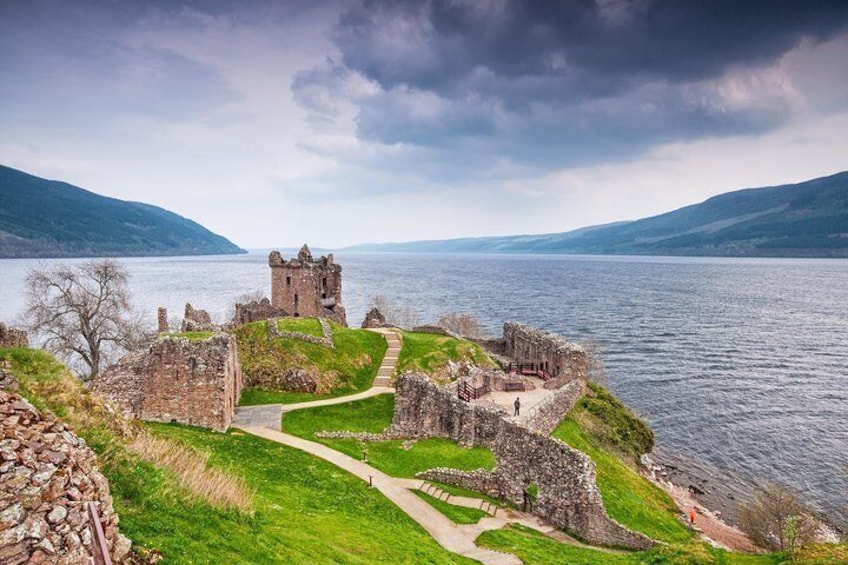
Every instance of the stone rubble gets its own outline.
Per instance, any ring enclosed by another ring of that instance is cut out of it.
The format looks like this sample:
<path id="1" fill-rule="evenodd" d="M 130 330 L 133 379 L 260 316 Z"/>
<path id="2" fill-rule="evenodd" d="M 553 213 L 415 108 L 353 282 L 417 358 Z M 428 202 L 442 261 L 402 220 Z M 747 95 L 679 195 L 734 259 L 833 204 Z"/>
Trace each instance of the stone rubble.
<path id="1" fill-rule="evenodd" d="M 76 565 L 88 563 L 91 556 L 92 537 L 85 505 L 89 501 L 97 503 L 109 551 L 115 564 L 140 563 L 139 558 L 131 550 L 131 541 L 119 532 L 117 515 L 114 510 L 107 480 L 97 468 L 96 456 L 72 430 L 49 414 L 43 416 L 28 402 L 16 393 L 0 390 L 0 565 L 15 565 L 25 563 L 48 563 L 62 565 Z"/>

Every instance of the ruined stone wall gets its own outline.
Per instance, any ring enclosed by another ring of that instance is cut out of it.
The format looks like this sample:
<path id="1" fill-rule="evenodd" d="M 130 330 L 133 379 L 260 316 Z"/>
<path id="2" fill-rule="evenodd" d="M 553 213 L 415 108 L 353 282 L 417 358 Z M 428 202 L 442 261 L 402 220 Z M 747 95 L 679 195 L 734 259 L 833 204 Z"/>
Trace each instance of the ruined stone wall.
<path id="1" fill-rule="evenodd" d="M 264 298 L 259 301 L 252 301 L 246 304 L 236 303 L 235 310 L 234 321 L 236 325 L 244 325 L 253 322 L 288 316 L 289 314 L 283 310 L 273 306 L 268 298 Z"/>
<path id="2" fill-rule="evenodd" d="M 541 364 L 543 369 L 555 377 L 552 381 L 546 384 L 546 388 L 557 388 L 572 380 L 585 377 L 586 371 L 586 356 L 582 347 L 577 344 L 568 341 L 561 336 L 514 322 L 506 322 L 503 330 L 504 342 L 504 354 L 512 358 L 518 363 L 530 363 Z"/>
<path id="3" fill-rule="evenodd" d="M 482 446 L 490 448 L 495 455 L 497 468 L 489 474 L 478 472 L 476 477 L 459 471 L 453 483 L 468 487 L 478 482 L 490 491 L 496 490 L 515 505 L 522 505 L 525 491 L 535 484 L 539 494 L 530 511 L 555 526 L 565 529 L 592 543 L 642 549 L 652 546 L 652 541 L 641 534 L 629 530 L 607 516 L 595 480 L 595 464 L 584 454 L 560 441 L 535 432 L 524 426 L 508 420 L 503 411 L 463 402 L 447 391 L 440 389 L 424 376 L 403 375 L 396 385 L 396 399 L 391 432 L 399 435 L 448 438 L 466 446 Z M 450 474 L 441 469 L 430 473 L 419 474 L 420 478 L 451 482 Z M 563 392 L 562 404 L 568 394 Z"/>
<path id="4" fill-rule="evenodd" d="M 126 563 L 132 559 L 130 540 L 118 532 L 118 517 L 114 510 L 107 480 L 97 468 L 96 456 L 70 428 L 50 415 L 43 416 L 32 405 L 15 393 L 0 390 L 0 564 L 49 563 L 63 565 L 87 564 L 92 556 L 92 538 L 85 506 L 89 502 L 97 503 L 110 555 L 115 563 Z"/>
<path id="5" fill-rule="evenodd" d="M 342 267 L 334 262 L 333 254 L 315 260 L 305 244 L 296 258 L 286 261 L 277 250 L 270 253 L 269 260 L 272 275 L 271 288 L 271 302 L 272 306 L 296 316 L 309 317 L 313 316 L 330 318 L 346 326 L 346 316 L 342 303 Z"/>
<path id="6" fill-rule="evenodd" d="M 28 337 L 26 331 L 19 329 L 8 327 L 4 324 L 0 322 L 0 348 L 24 348 L 29 347 Z"/>
<path id="7" fill-rule="evenodd" d="M 217 329 L 213 323 L 211 317 L 207 311 L 200 309 L 195 309 L 190 303 L 186 303 L 184 313 L 184 318 L 181 327 L 181 332 L 192 332 L 215 331 Z"/>
<path id="8" fill-rule="evenodd" d="M 209 339 L 193 341 L 184 338 L 164 337 L 157 340 L 145 351 L 130 354 L 121 359 L 118 364 L 101 373 L 92 384 L 92 388 L 103 395 L 123 411 L 126 416 L 150 421 L 175 422 L 223 431 L 229 429 L 243 384 L 235 338 L 226 334 L 217 334 Z"/>
<path id="9" fill-rule="evenodd" d="M 553 392 L 540 403 L 530 408 L 527 415 L 521 421 L 522 425 L 534 432 L 546 436 L 551 434 L 583 395 L 585 390 L 585 382 L 582 378 L 568 383 L 561 388 Z"/>

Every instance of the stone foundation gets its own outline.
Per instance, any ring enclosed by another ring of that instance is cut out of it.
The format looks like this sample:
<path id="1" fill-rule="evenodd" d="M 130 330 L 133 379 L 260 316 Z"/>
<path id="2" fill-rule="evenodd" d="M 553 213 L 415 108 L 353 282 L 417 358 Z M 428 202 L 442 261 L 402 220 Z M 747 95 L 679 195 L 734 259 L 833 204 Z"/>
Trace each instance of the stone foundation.
<path id="1" fill-rule="evenodd" d="M 185 338 L 163 337 L 154 342 L 146 351 L 131 353 L 97 377 L 91 386 L 125 413 L 127 417 L 160 422 L 176 422 L 225 432 L 231 424 L 243 385 L 235 338 L 226 334 L 217 334 L 209 339 L 192 341 Z"/>
<path id="2" fill-rule="evenodd" d="M 4 324 L 0 322 L 0 348 L 24 348 L 29 347 L 28 337 L 26 331 L 20 329 L 8 327 Z"/>
<path id="3" fill-rule="evenodd" d="M 114 510 L 107 480 L 97 468 L 96 456 L 78 436 L 51 415 L 42 416 L 35 408 L 17 394 L 0 390 L 0 564 L 47 563 L 62 565 L 87 564 L 92 556 L 92 537 L 85 506 L 89 501 L 97 504 L 110 555 L 116 564 L 133 563 L 130 540 L 118 532 L 118 517 Z"/>
<path id="4" fill-rule="evenodd" d="M 453 480 L 443 469 L 421 474 L 421 478 L 456 484 L 470 488 L 484 487 L 487 493 L 494 491 L 519 507 L 532 484 L 537 487 L 538 497 L 532 507 L 533 514 L 592 543 L 638 549 L 650 548 L 652 540 L 617 523 L 606 514 L 595 480 L 595 465 L 586 455 L 558 440 L 540 434 L 521 424 L 508 420 L 506 412 L 500 409 L 465 403 L 447 390 L 440 389 L 423 376 L 407 374 L 397 381 L 395 407 L 390 433 L 417 438 L 431 437 L 448 438 L 468 447 L 481 446 L 492 449 L 498 465 L 493 472 L 455 473 Z M 564 390 L 554 399 L 537 426 L 540 430 L 549 427 L 554 412 L 563 408 L 578 391 L 579 384 Z"/>

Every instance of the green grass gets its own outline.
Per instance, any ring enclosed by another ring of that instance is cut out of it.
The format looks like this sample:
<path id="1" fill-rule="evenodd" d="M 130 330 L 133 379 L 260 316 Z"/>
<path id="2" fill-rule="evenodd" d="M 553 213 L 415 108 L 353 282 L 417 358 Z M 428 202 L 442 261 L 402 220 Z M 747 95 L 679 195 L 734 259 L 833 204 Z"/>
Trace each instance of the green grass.
<path id="1" fill-rule="evenodd" d="M 369 388 L 372 384 L 387 347 L 385 339 L 377 333 L 346 328 L 330 322 L 334 333 L 334 349 L 300 340 L 280 338 L 269 339 L 267 322 L 256 322 L 237 328 L 234 332 L 238 339 L 240 361 L 246 382 L 254 384 L 243 392 L 241 404 L 284 403 L 335 397 L 355 393 Z M 288 369 L 302 369 L 316 377 L 319 383 L 319 394 L 293 393 L 278 390 L 275 377 Z M 288 318 L 280 321 L 287 324 L 318 323 L 315 319 Z"/>
<path id="2" fill-rule="evenodd" d="M 419 472 L 442 466 L 465 470 L 473 470 L 479 468 L 492 469 L 495 463 L 493 454 L 486 448 L 464 448 L 447 439 L 429 439 L 417 441 L 408 451 L 402 448 L 403 441 L 397 440 L 367 443 L 351 439 L 323 439 L 314 437 L 315 432 L 341 430 L 378 433 L 391 424 L 394 396 L 386 394 L 348 403 L 295 411 L 284 414 L 282 421 L 283 431 L 313 441 L 317 441 L 357 459 L 361 459 L 366 449 L 369 464 L 392 476 L 412 478 Z"/>
<path id="3" fill-rule="evenodd" d="M 210 464 L 241 476 L 255 492 L 252 498 L 253 516 L 220 510 L 206 503 L 189 501 L 167 471 L 135 458 L 113 427 L 115 417 L 63 366 L 41 350 L 0 350 L 0 356 L 11 360 L 13 373 L 21 384 L 21 393 L 41 409 L 49 408 L 62 417 L 97 452 L 101 468 L 108 479 L 122 530 L 137 546 L 160 549 L 167 564 L 253 564 L 257 563 L 364 564 L 453 564 L 472 565 L 473 561 L 446 552 L 416 523 L 373 488 L 335 466 L 300 451 L 239 432 L 224 434 L 177 425 L 146 425 L 150 432 L 210 454 Z"/>
<path id="4" fill-rule="evenodd" d="M 281 331 L 296 332 L 319 337 L 323 337 L 323 330 L 317 318 L 301 317 L 285 317 L 278 320 L 277 328 Z"/>
<path id="5" fill-rule="evenodd" d="M 627 527 L 645 534 L 654 539 L 669 542 L 684 542 L 692 539 L 692 534 L 676 516 L 677 512 L 675 504 L 666 493 L 623 463 L 616 455 L 595 445 L 574 418 L 574 411 L 556 429 L 552 435 L 588 455 L 596 465 L 597 484 L 602 496 L 605 508 L 611 517 Z"/>
<path id="6" fill-rule="evenodd" d="M 432 375 L 441 376 L 449 361 L 460 362 L 469 362 L 485 367 L 493 367 L 494 363 L 477 343 L 437 334 L 402 332 L 403 347 L 399 356 L 396 375 L 411 371 L 423 372 Z"/>
<path id="7" fill-rule="evenodd" d="M 476 508 L 471 508 L 453 505 L 449 503 L 429 495 L 421 491 L 415 490 L 413 492 L 455 523 L 460 525 L 469 524 L 475 524 L 482 518 L 489 515 L 485 512 Z"/>
<path id="8" fill-rule="evenodd" d="M 216 334 L 215 332 L 207 331 L 196 331 L 194 332 L 184 332 L 172 333 L 164 332 L 159 334 L 159 337 L 186 338 L 192 341 L 199 341 L 208 339 Z"/>
<path id="9" fill-rule="evenodd" d="M 656 547 L 651 550 L 631 553 L 611 552 L 558 542 L 538 532 L 519 525 L 509 525 L 502 529 L 484 532 L 477 538 L 477 544 L 488 548 L 515 554 L 524 561 L 525 565 L 558 565 L 562 564 L 575 565 L 776 565 L 782 561 L 780 555 L 748 555 L 725 552 L 700 543 L 678 544 Z"/>

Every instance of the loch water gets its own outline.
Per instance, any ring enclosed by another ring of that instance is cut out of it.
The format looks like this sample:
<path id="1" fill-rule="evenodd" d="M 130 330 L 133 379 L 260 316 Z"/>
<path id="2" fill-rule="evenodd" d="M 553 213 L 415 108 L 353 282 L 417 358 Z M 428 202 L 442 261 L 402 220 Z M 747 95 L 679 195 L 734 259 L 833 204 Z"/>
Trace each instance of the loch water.
<path id="1" fill-rule="evenodd" d="M 848 260 L 754 259 L 650 257 L 336 253 L 336 259 L 344 268 L 344 301 L 351 326 L 361 323 L 372 295 L 381 294 L 416 309 L 423 321 L 433 321 L 443 311 L 473 312 L 488 332 L 499 336 L 503 321 L 516 320 L 555 332 L 574 340 L 591 339 L 601 344 L 612 390 L 652 424 L 659 444 L 679 454 L 758 479 L 785 482 L 801 491 L 837 522 L 848 523 Z M 134 303 L 155 323 L 156 307 L 164 306 L 178 316 L 187 301 L 224 320 L 236 295 L 270 286 L 266 252 L 239 256 L 123 259 L 131 271 Z M 23 308 L 26 269 L 51 262 L 36 260 L 0 260 L 0 320 L 11 323 Z"/>

